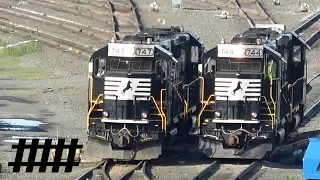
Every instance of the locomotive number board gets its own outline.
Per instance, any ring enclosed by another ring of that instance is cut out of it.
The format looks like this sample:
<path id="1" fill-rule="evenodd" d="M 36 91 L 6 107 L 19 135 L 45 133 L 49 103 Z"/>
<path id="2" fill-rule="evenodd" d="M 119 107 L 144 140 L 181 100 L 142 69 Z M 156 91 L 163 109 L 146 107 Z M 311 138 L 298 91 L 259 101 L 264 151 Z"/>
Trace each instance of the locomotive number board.
<path id="1" fill-rule="evenodd" d="M 218 44 L 218 57 L 240 58 L 263 58 L 263 45 L 250 45 L 232 44 Z"/>
<path id="2" fill-rule="evenodd" d="M 108 56 L 119 57 L 154 57 L 154 49 L 155 51 L 154 45 L 149 45 L 135 44 L 131 44 L 113 43 L 109 43 L 108 46 Z"/>

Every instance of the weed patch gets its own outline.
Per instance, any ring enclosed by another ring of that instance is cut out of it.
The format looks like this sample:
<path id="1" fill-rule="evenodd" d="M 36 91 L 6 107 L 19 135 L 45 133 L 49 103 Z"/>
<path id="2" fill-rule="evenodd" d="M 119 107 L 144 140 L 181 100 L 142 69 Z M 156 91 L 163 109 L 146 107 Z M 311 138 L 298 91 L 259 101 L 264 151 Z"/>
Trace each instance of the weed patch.
<path id="1" fill-rule="evenodd" d="M 29 43 L 19 46 L 15 47 L 11 47 L 3 49 L 0 50 L 0 76 L 8 78 L 18 79 L 25 80 L 46 79 L 48 78 L 48 74 L 41 68 L 37 67 L 21 67 L 20 64 L 21 60 L 20 57 L 26 54 L 28 54 L 40 51 L 42 47 L 39 43 Z"/>

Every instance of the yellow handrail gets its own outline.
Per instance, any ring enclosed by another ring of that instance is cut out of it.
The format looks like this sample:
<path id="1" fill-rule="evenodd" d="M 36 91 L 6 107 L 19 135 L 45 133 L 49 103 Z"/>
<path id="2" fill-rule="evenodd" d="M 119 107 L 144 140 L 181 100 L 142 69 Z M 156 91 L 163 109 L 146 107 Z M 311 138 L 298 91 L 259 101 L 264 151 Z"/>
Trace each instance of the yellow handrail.
<path id="1" fill-rule="evenodd" d="M 166 135 L 166 116 L 164 112 L 163 111 L 163 91 L 167 90 L 165 89 L 161 89 L 160 92 L 160 109 L 164 118 L 164 124 L 163 128 L 165 132 Z"/>
<path id="2" fill-rule="evenodd" d="M 197 117 L 198 121 L 198 127 L 200 127 L 200 118 L 204 110 L 208 104 L 211 98 L 215 96 L 214 94 L 211 94 L 208 98 L 207 100 L 200 111 L 198 115 L 198 119 Z"/>
<path id="3" fill-rule="evenodd" d="M 273 130 L 273 126 L 274 122 L 273 123 L 274 119 L 274 115 L 273 117 L 274 114 L 272 114 L 271 110 L 268 103 L 267 98 L 264 96 L 260 96 L 264 98 L 269 112 L 271 116 L 271 122 L 272 120 L 271 124 L 272 122 L 272 128 Z"/>
<path id="4" fill-rule="evenodd" d="M 183 89 L 190 86 L 194 83 L 198 81 L 199 79 L 201 82 L 200 88 L 201 92 L 200 97 L 200 102 L 202 102 L 204 98 L 204 78 L 201 76 L 199 77 L 188 84 L 183 85 Z M 185 108 L 185 115 L 186 115 L 188 110 L 189 102 L 188 102 L 184 100 Z M 199 122 L 200 124 L 200 119 Z"/>
<path id="5" fill-rule="evenodd" d="M 274 113 L 272 114 L 270 113 L 273 118 L 272 119 L 272 130 L 273 128 L 273 127 L 275 119 L 276 105 L 273 98 L 272 93 L 273 88 L 272 90 L 273 81 L 274 80 L 270 79 L 270 98 L 274 107 Z"/>
<path id="6" fill-rule="evenodd" d="M 163 130 L 164 123 L 164 119 L 163 115 L 164 115 L 160 109 L 159 108 L 156 102 L 156 101 L 153 96 L 150 96 L 150 97 L 155 105 L 157 110 L 159 114 L 157 114 L 161 117 L 161 121 L 162 125 L 161 126 Z"/>
<path id="7" fill-rule="evenodd" d="M 93 80 L 92 76 L 89 76 L 90 88 L 90 93 L 89 91 L 90 95 L 90 100 L 89 98 L 90 104 L 90 109 L 92 106 L 93 92 Z"/>
<path id="8" fill-rule="evenodd" d="M 186 116 L 188 107 L 188 105 L 186 101 L 186 100 L 183 99 L 181 95 L 178 91 L 177 89 L 176 92 L 181 101 L 184 103 L 184 116 Z"/>
<path id="9" fill-rule="evenodd" d="M 89 110 L 87 116 L 87 130 L 89 127 L 89 123 L 90 115 L 93 110 L 95 106 L 98 102 L 101 96 L 103 96 L 103 94 L 100 94 L 94 102 L 94 103 L 90 109 Z"/>

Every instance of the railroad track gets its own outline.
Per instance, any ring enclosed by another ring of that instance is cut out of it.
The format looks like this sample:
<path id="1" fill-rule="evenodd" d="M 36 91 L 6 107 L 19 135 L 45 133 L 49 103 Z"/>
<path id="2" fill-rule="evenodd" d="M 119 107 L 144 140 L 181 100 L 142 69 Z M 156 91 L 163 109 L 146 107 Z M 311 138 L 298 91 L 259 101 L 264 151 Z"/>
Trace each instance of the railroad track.
<path id="1" fill-rule="evenodd" d="M 131 0 L 115 2 L 96 0 L 72 0 L 67 2 L 62 0 L 44 0 L 40 1 L 34 0 L 28 0 L 29 5 L 21 6 L 16 6 L 9 2 L 6 4 L 0 4 L 0 30 L 6 32 L 14 32 L 28 38 L 36 39 L 45 44 L 56 48 L 90 57 L 92 53 L 106 45 L 107 41 L 114 37 L 118 38 L 122 35 L 141 31 L 141 24 L 134 4 Z"/>
<path id="2" fill-rule="evenodd" d="M 146 171 L 147 161 L 141 161 L 126 171 L 124 171 L 125 173 L 120 175 L 120 177 L 113 178 L 112 175 L 112 168 L 116 165 L 114 161 L 112 160 L 104 160 L 106 161 L 101 161 L 98 165 L 91 169 L 86 172 L 78 178 L 76 179 L 79 180 L 92 180 L 97 178 L 99 179 L 103 178 L 105 180 L 117 179 L 122 180 L 137 179 L 141 179 L 150 180 L 151 178 L 147 175 Z"/>
<path id="3" fill-rule="evenodd" d="M 193 180 L 212 179 L 228 179 L 239 180 L 256 179 L 263 174 L 266 170 L 267 169 L 262 168 L 263 166 L 274 167 L 279 167 L 283 168 L 285 166 L 280 164 L 279 164 L 261 160 L 257 161 L 254 161 L 250 164 L 242 165 L 238 165 L 232 164 L 234 165 L 226 164 L 223 162 L 226 160 L 215 160 L 210 164 L 206 167 L 193 178 Z M 234 171 L 238 171 L 240 172 L 231 173 L 230 170 Z"/>
<path id="4" fill-rule="evenodd" d="M 310 18 L 305 22 L 293 31 L 298 35 L 301 36 L 306 42 L 309 47 L 309 49 L 311 49 L 315 46 L 317 42 L 320 37 L 320 20 L 319 22 L 320 16 L 320 12 L 317 12 Z"/>
<path id="5" fill-rule="evenodd" d="M 112 29 L 114 37 L 118 38 L 116 39 L 122 39 L 120 38 L 124 35 L 133 34 L 141 31 L 142 27 L 141 28 L 140 18 L 137 11 L 136 7 L 133 1 L 131 0 L 107 0 L 107 1 L 109 5 L 109 10 L 111 14 L 112 18 L 113 25 L 113 29 Z"/>
<path id="6" fill-rule="evenodd" d="M 222 9 L 228 11 L 234 11 L 234 10 L 236 7 L 233 3 L 219 0 L 200 0 L 202 1 L 196 0 L 198 1 L 192 0 L 183 0 L 181 5 L 181 9 L 185 10 L 189 10 L 206 11 L 211 11 L 220 10 Z"/>
<path id="7" fill-rule="evenodd" d="M 258 0 L 235 0 L 236 5 L 241 13 L 245 16 L 247 20 L 251 27 L 255 27 L 256 24 L 276 24 L 276 23 L 270 16 L 263 7 Z"/>

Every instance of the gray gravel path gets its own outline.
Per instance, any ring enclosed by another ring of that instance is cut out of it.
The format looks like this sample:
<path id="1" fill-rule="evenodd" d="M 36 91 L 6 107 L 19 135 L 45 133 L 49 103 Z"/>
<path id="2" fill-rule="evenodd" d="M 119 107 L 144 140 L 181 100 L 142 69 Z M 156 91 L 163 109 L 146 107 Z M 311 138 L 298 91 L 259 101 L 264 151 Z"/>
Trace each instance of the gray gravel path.
<path id="1" fill-rule="evenodd" d="M 7 14 L 0 12 L 0 16 L 8 19 L 12 22 L 16 24 L 39 30 L 40 31 L 54 35 L 60 38 L 64 38 L 67 40 L 79 43 L 79 44 L 86 45 L 96 48 L 100 48 L 104 46 L 106 41 L 102 40 L 95 40 L 91 37 L 87 36 L 80 32 L 71 32 L 52 25 L 45 25 L 42 23 L 35 21 L 31 20 L 27 20 L 23 18 L 8 14 Z"/>
<path id="2" fill-rule="evenodd" d="M 247 30 L 250 27 L 245 19 L 241 17 L 236 13 L 230 13 L 233 17 L 229 19 L 225 20 L 218 16 L 221 14 L 221 11 L 213 11 L 211 12 L 198 10 L 192 11 L 176 9 L 171 9 L 171 5 L 169 1 L 161 0 L 156 1 L 159 7 L 159 12 L 157 13 L 148 11 L 149 5 L 154 1 L 150 0 L 135 0 L 139 6 L 139 11 L 142 18 L 142 22 L 146 27 L 150 27 L 157 24 L 157 19 L 164 19 L 166 25 L 170 25 L 177 26 L 182 25 L 186 30 L 191 32 L 197 36 L 205 43 L 205 47 L 208 49 L 215 47 L 222 37 L 230 40 L 234 34 Z"/>
<path id="3" fill-rule="evenodd" d="M 108 26 L 110 25 L 106 23 L 99 20 L 88 18 L 64 12 L 58 11 L 48 8 L 40 6 L 30 4 L 22 6 L 23 5 L 17 6 L 17 5 L 14 0 L 0 0 L 0 3 L 9 4 L 13 5 L 13 6 L 33 11 L 50 15 L 60 18 L 68 19 L 68 20 L 80 23 L 86 25 L 95 27 L 102 28 L 109 30 L 111 30 L 111 27 Z M 105 18 L 105 19 L 108 23 L 109 18 Z M 107 8 L 106 11 L 108 10 Z M 110 21 L 111 23 L 111 18 Z"/>

